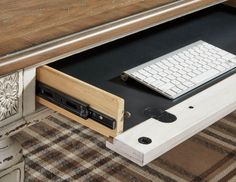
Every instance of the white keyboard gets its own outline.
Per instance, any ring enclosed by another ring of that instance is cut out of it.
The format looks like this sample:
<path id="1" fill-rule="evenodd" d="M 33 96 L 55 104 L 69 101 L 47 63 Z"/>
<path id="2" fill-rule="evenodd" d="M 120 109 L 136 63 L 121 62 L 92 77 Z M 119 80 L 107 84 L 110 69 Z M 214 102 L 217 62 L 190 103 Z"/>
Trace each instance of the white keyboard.
<path id="1" fill-rule="evenodd" d="M 155 59 L 131 69 L 124 72 L 124 75 L 131 77 L 152 89 L 162 94 L 171 99 L 174 99 L 215 78 L 236 67 L 236 57 L 235 55 L 221 49 L 203 41 L 198 41 L 194 43 L 163 56 Z"/>

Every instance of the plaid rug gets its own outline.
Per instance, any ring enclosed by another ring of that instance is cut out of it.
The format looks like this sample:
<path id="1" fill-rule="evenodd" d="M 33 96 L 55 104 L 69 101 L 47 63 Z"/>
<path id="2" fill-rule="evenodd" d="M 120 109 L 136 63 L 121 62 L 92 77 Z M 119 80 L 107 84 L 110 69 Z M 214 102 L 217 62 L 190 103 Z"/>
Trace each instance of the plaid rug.
<path id="1" fill-rule="evenodd" d="M 64 181 L 98 181 L 109 181 L 114 182 L 118 181 L 125 182 L 162 181 L 232 181 L 236 182 L 236 111 L 216 123 L 160 157 L 144 167 L 140 167 L 106 148 L 105 145 L 105 138 L 85 127 L 62 116 L 55 112 L 51 111 L 47 115 L 43 116 L 43 121 L 26 129 L 15 136 L 22 145 L 24 149 L 24 154 L 26 163 L 25 170 L 25 182 L 50 181 L 55 181 L 59 182 Z"/>

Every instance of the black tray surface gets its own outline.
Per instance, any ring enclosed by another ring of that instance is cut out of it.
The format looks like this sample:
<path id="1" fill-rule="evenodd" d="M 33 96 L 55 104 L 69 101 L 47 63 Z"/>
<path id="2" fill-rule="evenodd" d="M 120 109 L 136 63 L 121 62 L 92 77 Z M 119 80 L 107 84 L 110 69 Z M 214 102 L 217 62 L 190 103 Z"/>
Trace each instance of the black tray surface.
<path id="1" fill-rule="evenodd" d="M 150 117 L 145 114 L 145 109 L 160 110 L 165 110 L 175 105 L 232 74 L 235 73 L 235 69 L 219 78 L 211 81 L 204 85 L 192 91 L 177 99 L 173 100 L 168 99 L 131 79 L 124 83 L 120 78 L 121 73 L 124 71 L 163 55 L 199 40 L 205 41 L 230 52 L 236 54 L 236 10 L 232 8 L 222 5 L 218 5 L 163 24 L 135 34 L 115 41 L 79 54 L 71 56 L 48 65 L 63 72 L 121 97 L 125 99 L 125 110 L 131 112 L 131 117 L 125 120 L 125 126 L 124 131 L 144 121 Z"/>

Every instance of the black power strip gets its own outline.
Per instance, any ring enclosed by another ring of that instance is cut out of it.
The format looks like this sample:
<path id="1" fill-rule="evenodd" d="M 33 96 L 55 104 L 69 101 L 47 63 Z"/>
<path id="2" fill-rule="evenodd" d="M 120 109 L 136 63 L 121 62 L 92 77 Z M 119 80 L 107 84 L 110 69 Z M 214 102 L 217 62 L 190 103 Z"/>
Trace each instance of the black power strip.
<path id="1" fill-rule="evenodd" d="M 89 104 L 85 103 L 63 93 L 49 86 L 37 81 L 36 88 L 36 95 L 37 95 L 49 101 L 78 116 L 86 120 L 87 119 L 89 118 L 111 129 L 115 129 L 116 127 L 116 120 L 96 110 L 89 107 Z"/>

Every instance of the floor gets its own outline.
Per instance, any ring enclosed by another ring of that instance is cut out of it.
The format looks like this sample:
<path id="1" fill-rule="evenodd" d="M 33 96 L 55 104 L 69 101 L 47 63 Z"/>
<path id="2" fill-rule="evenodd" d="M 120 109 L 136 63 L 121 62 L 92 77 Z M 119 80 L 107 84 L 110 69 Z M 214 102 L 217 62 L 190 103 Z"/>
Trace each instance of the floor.
<path id="1" fill-rule="evenodd" d="M 140 167 L 135 164 L 116 154 L 105 147 L 105 138 L 75 122 L 65 118 L 54 111 L 50 111 L 49 114 L 45 115 L 43 121 L 28 128 L 16 135 L 15 138 L 23 145 L 26 164 L 25 169 L 26 174 L 25 179 L 26 182 L 49 181 L 55 181 L 59 182 L 64 181 L 109 181 L 114 182 L 119 181 L 126 182 L 162 181 L 236 181 L 236 112 L 232 113 L 170 151 L 144 167 Z"/>

